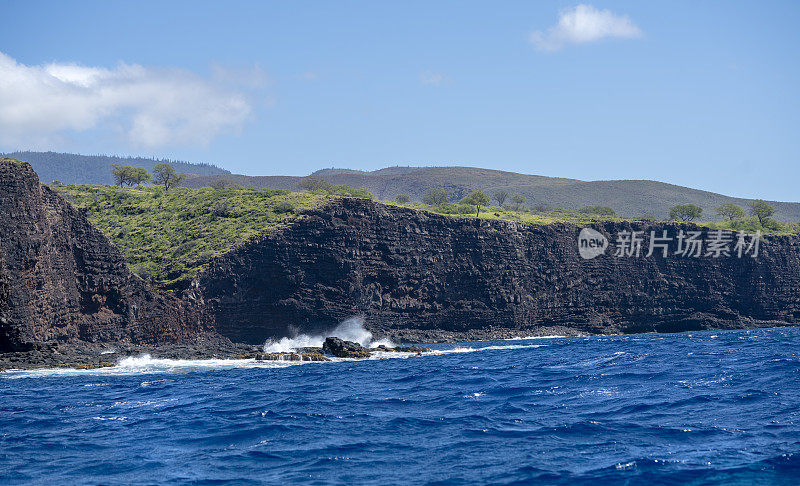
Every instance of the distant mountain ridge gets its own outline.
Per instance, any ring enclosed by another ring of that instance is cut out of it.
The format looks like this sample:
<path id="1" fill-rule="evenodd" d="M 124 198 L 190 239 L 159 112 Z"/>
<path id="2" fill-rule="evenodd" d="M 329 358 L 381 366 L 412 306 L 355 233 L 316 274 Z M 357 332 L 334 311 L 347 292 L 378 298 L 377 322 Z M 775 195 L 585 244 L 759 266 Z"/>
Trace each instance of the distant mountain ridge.
<path id="1" fill-rule="evenodd" d="M 428 189 L 435 188 L 450 191 L 454 202 L 474 191 L 480 190 L 492 195 L 495 191 L 503 190 L 526 197 L 528 206 L 562 207 L 566 209 L 578 209 L 589 204 L 612 207 L 620 216 L 667 218 L 670 208 L 679 204 L 694 204 L 704 209 L 702 221 L 719 221 L 715 208 L 726 203 L 732 203 L 746 209 L 749 200 L 656 181 L 634 180 L 586 181 L 471 167 L 426 167 L 392 166 L 372 171 L 335 168 L 322 169 L 311 174 L 333 183 L 366 188 L 381 200 L 393 200 L 400 194 L 406 194 L 413 200 L 421 200 Z M 111 164 L 135 165 L 151 170 L 156 164 L 164 162 L 172 164 L 178 172 L 194 174 L 183 183 L 188 187 L 207 187 L 224 178 L 246 188 L 264 188 L 296 190 L 300 176 L 253 176 L 234 174 L 215 165 L 137 157 L 93 156 L 51 152 L 16 152 L 5 155 L 30 163 L 43 182 L 58 180 L 66 184 L 113 184 Z M 775 209 L 775 219 L 796 222 L 800 220 L 800 203 L 768 201 Z"/>
<path id="2" fill-rule="evenodd" d="M 379 200 L 393 200 L 399 194 L 406 194 L 413 200 L 421 200 L 427 190 L 433 188 L 444 189 L 451 192 L 453 200 L 457 200 L 476 190 L 484 191 L 490 195 L 499 190 L 505 190 L 512 194 L 521 194 L 526 197 L 528 206 L 541 205 L 575 210 L 588 205 L 611 206 L 620 216 L 666 218 L 671 207 L 680 204 L 696 204 L 704 209 L 702 219 L 707 221 L 722 220 L 716 214 L 716 208 L 725 203 L 732 203 L 746 209 L 750 199 L 732 197 L 715 193 L 656 181 L 634 180 L 585 181 L 470 167 L 399 167 L 395 166 L 368 172 L 348 169 L 323 169 L 310 174 L 324 179 L 333 184 L 343 184 L 369 189 Z M 189 187 L 209 186 L 219 179 L 226 179 L 248 188 L 266 188 L 296 190 L 300 176 L 251 176 L 231 174 L 198 177 L 186 182 Z M 768 201 L 775 209 L 775 219 L 795 222 L 800 220 L 800 203 Z"/>
<path id="3" fill-rule="evenodd" d="M 111 164 L 132 165 L 145 168 L 150 172 L 158 163 L 169 163 L 179 172 L 208 176 L 224 174 L 230 174 L 229 171 L 210 164 L 199 164 L 173 160 L 138 157 L 127 157 L 103 155 L 84 155 L 67 153 L 22 151 L 4 154 L 0 155 L 28 162 L 33 168 L 42 182 L 47 183 L 57 180 L 67 184 L 114 184 Z"/>

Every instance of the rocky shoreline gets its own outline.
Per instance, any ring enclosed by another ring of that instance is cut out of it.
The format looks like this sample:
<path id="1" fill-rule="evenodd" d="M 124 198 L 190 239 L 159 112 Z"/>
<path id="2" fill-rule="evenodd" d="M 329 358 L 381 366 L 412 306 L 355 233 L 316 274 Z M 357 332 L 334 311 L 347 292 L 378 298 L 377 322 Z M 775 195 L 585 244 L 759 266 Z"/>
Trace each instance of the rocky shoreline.
<path id="1" fill-rule="evenodd" d="M 106 344 L 81 342 L 44 345 L 28 351 L 0 353 L 0 371 L 58 368 L 91 369 L 116 366 L 122 359 L 147 355 L 159 359 L 188 360 L 207 360 L 211 359 L 230 360 L 285 361 L 329 361 L 332 357 L 364 359 L 377 352 L 389 353 L 393 352 L 418 354 L 432 351 L 419 343 L 460 343 L 507 340 L 529 338 L 598 336 L 621 335 L 608 333 L 587 333 L 564 327 L 542 327 L 525 332 L 502 330 L 461 333 L 427 331 L 423 333 L 399 332 L 379 336 L 402 344 L 391 347 L 383 345 L 367 348 L 356 343 L 332 337 L 327 338 L 322 347 L 303 347 L 283 352 L 265 352 L 264 346 L 232 342 L 226 339 L 204 339 L 192 344 L 134 345 L 124 343 Z M 709 327 L 678 331 L 685 332 L 792 327 L 790 323 L 771 321 L 752 321 L 736 325 Z"/>
<path id="2" fill-rule="evenodd" d="M 84 343 L 55 345 L 29 351 L 0 353 L 0 371 L 52 368 L 93 369 L 116 366 L 122 359 L 146 355 L 160 359 L 189 360 L 203 360 L 212 359 L 239 360 L 252 359 L 258 361 L 330 361 L 331 357 L 346 358 L 368 358 L 376 352 L 391 353 L 409 353 L 420 354 L 432 350 L 418 345 L 389 347 L 384 345 L 371 348 L 363 347 L 357 343 L 329 336 L 321 347 L 307 347 L 284 352 L 265 353 L 262 346 L 220 341 L 208 341 L 190 345 L 141 346 L 122 344 L 98 344 Z"/>

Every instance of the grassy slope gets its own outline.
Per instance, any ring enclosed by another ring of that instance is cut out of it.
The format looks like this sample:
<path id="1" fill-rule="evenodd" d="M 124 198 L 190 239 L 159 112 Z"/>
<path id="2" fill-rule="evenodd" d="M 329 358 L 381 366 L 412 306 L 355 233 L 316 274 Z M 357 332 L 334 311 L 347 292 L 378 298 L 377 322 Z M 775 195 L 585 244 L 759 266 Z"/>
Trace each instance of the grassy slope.
<path id="1" fill-rule="evenodd" d="M 302 210 L 317 208 L 337 198 L 328 195 L 270 190 L 204 189 L 177 188 L 166 192 L 156 187 L 121 188 L 102 185 L 53 185 L 52 187 L 79 208 L 85 209 L 90 220 L 119 247 L 134 272 L 162 288 L 181 289 L 213 258 L 230 250 L 261 231 L 280 228 L 302 218 Z M 596 221 L 619 220 L 624 219 L 586 214 L 567 210 L 553 210 L 540 213 L 519 212 L 497 207 L 489 207 L 482 210 L 479 218 L 513 221 L 526 224 L 547 224 L 563 222 L 585 225 Z M 755 232 L 758 227 L 752 220 L 733 223 L 701 223 L 711 227 Z M 474 208 L 466 205 L 450 205 L 451 217 L 475 218 Z M 441 209 L 416 202 L 406 205 L 385 201 L 385 204 L 444 214 Z M 779 225 L 772 230 L 761 229 L 765 234 L 788 233 L 798 231 L 796 224 L 775 222 Z M 280 203 L 289 203 L 296 209 L 292 213 L 276 211 Z"/>
<path id="2" fill-rule="evenodd" d="M 558 223 L 571 223 L 581 226 L 603 221 L 633 221 L 656 222 L 669 220 L 648 218 L 612 217 L 601 215 L 583 213 L 575 210 L 568 210 L 559 208 L 546 210 L 541 212 L 527 211 L 519 212 L 495 206 L 481 208 L 480 218 L 511 221 L 527 224 L 540 225 Z M 800 225 L 789 222 L 771 220 L 762 227 L 753 216 L 752 218 L 729 222 L 709 222 L 697 221 L 693 223 L 713 229 L 720 229 L 737 232 L 742 231 L 754 234 L 757 230 L 766 235 L 775 235 L 800 233 Z M 444 214 L 439 208 L 416 202 L 405 205 L 398 204 L 394 202 L 383 201 L 382 204 L 409 207 L 415 209 Z M 470 206 L 469 211 L 462 214 L 446 214 L 452 217 L 475 217 L 475 208 Z M 467 205 L 456 205 L 461 208 L 467 210 Z"/>
<path id="3" fill-rule="evenodd" d="M 166 192 L 156 187 L 121 188 L 101 185 L 53 185 L 52 188 L 64 196 L 76 207 L 85 209 L 90 220 L 119 247 L 134 272 L 160 287 L 174 289 L 182 288 L 213 258 L 228 251 L 263 230 L 278 228 L 301 217 L 300 211 L 317 207 L 329 201 L 332 197 L 305 193 L 289 193 L 278 191 L 192 189 L 176 188 Z M 276 212 L 279 203 L 289 202 L 297 209 L 293 212 Z"/>

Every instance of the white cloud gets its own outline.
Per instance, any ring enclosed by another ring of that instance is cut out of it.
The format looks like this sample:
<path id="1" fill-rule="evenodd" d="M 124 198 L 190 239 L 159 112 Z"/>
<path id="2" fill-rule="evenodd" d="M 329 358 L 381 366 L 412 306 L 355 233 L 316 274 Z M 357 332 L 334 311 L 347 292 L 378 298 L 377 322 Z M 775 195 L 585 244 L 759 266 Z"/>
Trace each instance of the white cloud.
<path id="1" fill-rule="evenodd" d="M 246 95 L 233 89 L 219 80 L 207 80 L 185 70 L 148 68 L 138 65 L 120 64 L 113 69 L 54 63 L 40 66 L 23 65 L 0 51 L 0 142 L 14 148 L 43 148 L 62 138 L 80 132 L 109 130 L 119 132 L 132 146 L 153 147 L 172 145 L 205 145 L 222 133 L 240 128 L 252 115 L 251 104 Z"/>
<path id="2" fill-rule="evenodd" d="M 599 10 L 589 5 L 582 4 L 573 8 L 563 11 L 560 16 L 557 24 L 546 31 L 536 31 L 531 34 L 530 41 L 543 51 L 553 51 L 558 50 L 568 44 L 580 44 L 598 41 L 607 38 L 637 38 L 643 35 L 642 31 L 625 15 L 616 15 L 608 10 Z"/>
<path id="3" fill-rule="evenodd" d="M 447 80 L 446 76 L 441 73 L 430 71 L 426 71 L 420 74 L 420 82 L 425 85 L 439 86 Z"/>

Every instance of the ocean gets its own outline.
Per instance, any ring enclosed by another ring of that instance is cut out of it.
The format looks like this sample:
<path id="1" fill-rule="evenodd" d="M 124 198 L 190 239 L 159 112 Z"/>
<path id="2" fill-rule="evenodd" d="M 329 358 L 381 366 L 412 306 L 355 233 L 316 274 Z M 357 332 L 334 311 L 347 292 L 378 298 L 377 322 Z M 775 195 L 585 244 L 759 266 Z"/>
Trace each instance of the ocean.
<path id="1" fill-rule="evenodd" d="M 297 482 L 311 484 L 508 484 L 538 482 L 550 484 L 800 484 L 800 329 L 774 329 L 589 337 L 561 337 L 432 345 L 436 352 L 423 356 L 294 364 L 241 361 L 170 361 L 142 357 L 126 359 L 114 368 L 95 370 L 39 370 L 0 373 L 0 482 L 4 484 L 271 484 Z"/>

